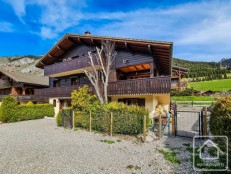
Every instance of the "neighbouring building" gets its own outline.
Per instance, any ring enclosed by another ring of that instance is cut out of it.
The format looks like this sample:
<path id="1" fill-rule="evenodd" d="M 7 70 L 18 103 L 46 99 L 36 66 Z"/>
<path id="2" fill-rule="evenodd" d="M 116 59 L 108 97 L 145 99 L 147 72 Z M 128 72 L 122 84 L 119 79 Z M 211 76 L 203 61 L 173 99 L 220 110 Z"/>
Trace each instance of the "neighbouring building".
<path id="1" fill-rule="evenodd" d="M 49 77 L 49 88 L 45 89 L 36 89 L 35 92 L 36 97 L 45 97 L 49 98 L 49 102 L 53 104 L 56 109 L 56 111 L 71 104 L 71 92 L 84 84 L 91 86 L 90 82 L 83 72 L 83 69 L 89 67 L 88 51 L 96 54 L 96 46 L 100 46 L 102 41 L 109 40 L 115 43 L 117 54 L 110 77 L 108 92 L 111 101 L 123 102 L 129 104 L 136 104 L 140 106 L 143 106 L 151 112 L 156 108 L 157 104 L 161 104 L 169 111 L 171 83 L 171 75 L 172 69 L 171 65 L 172 57 L 173 43 L 151 40 L 145 40 L 125 38 L 98 36 L 92 36 L 89 32 L 81 35 L 77 34 L 66 34 L 46 53 L 36 65 L 38 67 L 44 69 L 44 75 Z"/>
<path id="2" fill-rule="evenodd" d="M 26 102 L 30 101 L 35 102 L 43 102 L 45 101 L 41 98 L 42 99 L 36 99 L 34 96 L 34 89 L 46 88 L 49 87 L 49 79 L 48 77 L 44 77 L 32 75 L 15 71 L 11 70 L 0 70 L 0 100 L 1 100 L 6 96 L 10 95 L 15 97 L 19 102 Z"/>
<path id="3" fill-rule="evenodd" d="M 171 83 L 171 89 L 172 89 L 176 90 L 174 89 L 181 90 L 182 88 L 186 88 L 187 86 L 187 81 L 181 81 L 182 77 L 183 77 L 188 73 L 189 69 L 181 67 L 176 66 L 172 66 L 172 70 Z"/>

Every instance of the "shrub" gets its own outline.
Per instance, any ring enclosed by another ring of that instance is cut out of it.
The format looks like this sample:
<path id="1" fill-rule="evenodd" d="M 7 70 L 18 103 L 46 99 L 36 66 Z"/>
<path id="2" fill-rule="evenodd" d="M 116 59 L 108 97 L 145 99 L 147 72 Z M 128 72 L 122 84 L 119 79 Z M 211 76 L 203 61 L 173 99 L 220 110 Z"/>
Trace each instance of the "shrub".
<path id="1" fill-rule="evenodd" d="M 33 102 L 30 101 L 26 104 L 29 105 L 33 105 Z"/>
<path id="2" fill-rule="evenodd" d="M 92 110 L 92 129 L 95 130 L 105 132 L 109 131 L 110 119 L 110 114 L 112 111 L 113 115 L 113 133 L 130 134 L 138 134 L 142 132 L 143 130 L 143 118 L 145 114 L 147 117 L 147 123 L 148 121 L 148 112 L 143 108 L 136 106 L 129 106 L 122 103 L 112 102 L 111 103 L 104 105 L 103 105 L 99 108 Z M 75 126 L 79 127 L 88 128 L 89 128 L 89 111 L 84 110 L 86 111 L 76 111 L 75 114 Z"/>
<path id="3" fill-rule="evenodd" d="M 16 108 L 18 104 L 18 102 L 15 98 L 11 96 L 6 96 L 8 97 L 4 97 L 2 101 L 1 108 L 0 121 L 3 122 L 13 122 L 17 121 L 17 110 Z"/>
<path id="4" fill-rule="evenodd" d="M 229 143 L 229 160 L 231 157 L 231 98 L 230 96 L 228 97 L 219 98 L 212 109 L 210 119 L 209 125 L 210 123 L 210 130 L 213 135 L 224 135 L 228 137 Z M 231 168 L 231 161 L 229 161 L 229 168 Z"/>
<path id="5" fill-rule="evenodd" d="M 2 122 L 13 122 L 27 120 L 43 118 L 45 116 L 53 117 L 54 115 L 54 109 L 52 105 L 48 104 L 37 104 L 33 105 L 29 104 L 20 105 L 19 106 L 17 101 L 14 97 L 8 96 L 3 99 L 1 107 L 0 120 Z"/>
<path id="6" fill-rule="evenodd" d="M 72 107 L 77 110 L 81 111 L 86 110 L 91 110 L 98 106 L 99 104 L 99 102 L 96 96 L 95 95 L 91 95 L 88 86 L 84 85 L 84 86 L 79 88 L 78 91 L 74 90 L 71 95 L 72 103 Z"/>
<path id="7" fill-rule="evenodd" d="M 225 97 L 218 99 L 218 100 L 215 104 L 212 110 L 210 120 L 210 129 L 213 135 L 224 135 L 228 136 L 231 141 L 231 97 Z"/>
<path id="8" fill-rule="evenodd" d="M 37 104 L 33 105 L 21 105 L 17 106 L 17 111 L 16 111 L 18 118 L 17 122 L 18 121 L 28 120 L 39 119 L 44 118 L 44 116 L 53 117 L 55 113 L 54 114 L 54 110 L 53 105 L 49 104 Z"/>
<path id="9" fill-rule="evenodd" d="M 181 91 L 177 90 L 171 90 L 171 94 L 170 92 L 171 96 L 192 96 L 194 91 L 192 88 L 188 88 L 186 89 Z"/>
<path id="10" fill-rule="evenodd" d="M 62 110 L 59 110 L 58 115 L 57 114 L 56 120 L 57 126 L 62 126 Z"/>

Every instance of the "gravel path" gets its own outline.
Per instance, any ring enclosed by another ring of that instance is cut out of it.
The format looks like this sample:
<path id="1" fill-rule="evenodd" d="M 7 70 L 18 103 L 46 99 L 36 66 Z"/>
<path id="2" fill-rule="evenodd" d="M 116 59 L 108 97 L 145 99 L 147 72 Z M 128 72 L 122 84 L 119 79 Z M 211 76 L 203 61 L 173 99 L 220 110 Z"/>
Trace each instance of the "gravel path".
<path id="1" fill-rule="evenodd" d="M 111 137 L 101 134 L 78 130 L 79 131 L 73 131 L 59 127 L 57 127 L 54 119 L 45 118 L 40 120 L 25 121 L 16 123 L 0 124 L 0 173 L 9 174 L 13 174 L 20 173 L 27 174 L 31 173 L 36 174 L 44 174 L 85 173 L 137 173 L 191 173 L 192 169 L 191 165 L 188 161 L 188 157 L 184 162 L 185 154 L 187 157 L 187 152 L 182 154 L 183 143 L 192 143 L 192 140 L 173 138 L 164 138 L 160 141 L 156 141 L 151 143 L 142 143 L 134 142 L 135 138 L 127 137 Z M 179 165 L 174 165 L 164 159 L 162 153 L 161 155 L 155 148 L 172 148 L 179 152 L 178 156 L 183 159 L 183 163 Z M 102 140 L 119 140 L 120 138 L 121 142 L 117 141 L 112 144 L 99 141 Z"/>

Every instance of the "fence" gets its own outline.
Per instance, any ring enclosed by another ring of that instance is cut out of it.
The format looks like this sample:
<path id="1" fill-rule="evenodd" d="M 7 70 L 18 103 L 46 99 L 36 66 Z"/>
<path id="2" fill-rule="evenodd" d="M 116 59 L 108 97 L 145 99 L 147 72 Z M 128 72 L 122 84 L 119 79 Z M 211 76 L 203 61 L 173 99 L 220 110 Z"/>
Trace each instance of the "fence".
<path id="1" fill-rule="evenodd" d="M 62 112 L 62 125 L 63 127 L 75 130 L 75 122 L 77 122 L 77 118 L 75 116 L 75 111 L 73 110 L 67 110 L 63 109 Z M 142 119 L 142 132 L 141 132 L 143 136 L 143 142 L 147 141 L 146 140 L 147 132 L 147 122 L 145 114 Z M 113 136 L 113 127 L 115 123 L 113 122 L 114 118 L 113 120 L 114 115 L 113 112 L 110 112 L 109 120 L 109 124 L 108 125 L 109 129 L 108 134 L 111 136 Z M 161 117 L 161 115 L 158 119 L 158 126 L 157 131 L 158 129 L 157 135 L 160 140 L 162 136 L 162 128 L 163 121 Z M 92 117 L 92 112 L 89 112 L 89 116 L 88 120 L 89 126 L 87 129 L 90 132 L 92 132 L 93 128 L 92 124 L 93 126 L 94 121 Z"/>

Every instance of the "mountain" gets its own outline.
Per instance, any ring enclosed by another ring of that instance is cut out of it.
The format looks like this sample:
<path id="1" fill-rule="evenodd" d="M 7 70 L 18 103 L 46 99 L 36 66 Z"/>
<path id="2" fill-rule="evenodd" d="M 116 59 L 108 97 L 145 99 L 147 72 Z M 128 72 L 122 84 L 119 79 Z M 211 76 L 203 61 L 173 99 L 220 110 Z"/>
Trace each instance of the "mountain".
<path id="1" fill-rule="evenodd" d="M 187 76 L 185 77 L 193 78 L 202 77 L 206 77 L 210 79 L 219 79 L 222 77 L 220 76 L 225 76 L 225 74 L 231 72 L 229 71 L 231 70 L 226 68 L 231 67 L 227 64 L 231 62 L 231 59 L 223 59 L 219 62 L 212 62 L 194 61 L 190 61 L 177 58 L 173 58 L 172 64 L 174 65 L 172 66 L 177 66 L 187 68 L 189 69 L 189 73 L 185 75 Z M 200 80 L 199 78 L 198 81 Z"/>
<path id="2" fill-rule="evenodd" d="M 210 62 L 194 61 L 190 61 L 177 58 L 173 58 L 173 66 L 178 66 L 182 67 L 187 68 L 189 69 L 189 73 L 186 77 L 196 78 L 197 77 L 205 77 L 209 75 L 210 74 L 212 75 L 217 74 L 221 74 L 228 73 L 224 69 L 228 67 L 231 67 L 231 58 L 222 59 L 220 62 Z M 39 60 L 42 57 L 40 56 L 26 55 L 28 56 L 16 56 L 8 57 L 4 56 L 0 57 L 0 69 L 7 69 L 11 68 L 11 69 L 25 73 L 27 73 L 42 76 L 44 73 L 43 69 L 37 68 L 36 69 L 35 65 Z M 220 68 L 221 65 L 224 68 Z"/>
<path id="3" fill-rule="evenodd" d="M 40 56 L 35 56 L 30 55 L 26 56 L 22 56 L 4 57 L 0 57 L 0 69 L 10 69 L 24 73 L 27 73 L 36 75 L 43 76 L 44 73 L 43 70 L 44 69 L 36 68 L 35 65 L 39 60 L 42 57 Z"/>
<path id="4" fill-rule="evenodd" d="M 223 60 L 222 58 L 220 62 L 219 62 L 222 66 L 227 67 L 231 67 L 231 58 L 223 58 Z"/>

